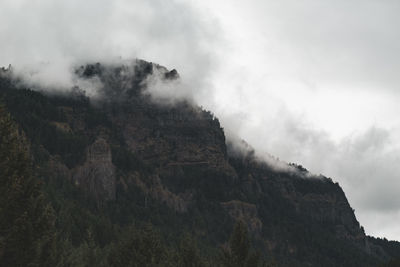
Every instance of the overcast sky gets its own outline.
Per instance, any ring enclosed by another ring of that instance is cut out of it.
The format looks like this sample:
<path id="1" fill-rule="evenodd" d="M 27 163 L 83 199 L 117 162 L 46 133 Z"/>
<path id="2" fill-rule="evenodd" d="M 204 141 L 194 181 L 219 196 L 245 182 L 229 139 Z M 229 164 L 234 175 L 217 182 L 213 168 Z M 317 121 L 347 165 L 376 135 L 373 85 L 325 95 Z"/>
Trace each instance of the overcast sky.
<path id="1" fill-rule="evenodd" d="M 285 161 L 300 163 L 316 174 L 321 173 L 340 183 L 367 234 L 400 240 L 400 163 L 400 61 L 400 2 L 393 0 L 279 0 L 226 1 L 222 0 L 168 0 L 0 0 L 0 65 L 7 66 L 11 62 L 19 72 L 30 72 L 32 80 L 51 87 L 65 87 L 71 83 L 70 65 L 86 61 L 109 61 L 139 57 L 178 70 L 185 85 L 185 94 L 195 99 L 198 104 L 212 110 L 219 117 L 228 136 L 236 135 L 255 147 L 260 155 L 269 153 Z M 39 63 L 41 72 L 32 72 Z"/>

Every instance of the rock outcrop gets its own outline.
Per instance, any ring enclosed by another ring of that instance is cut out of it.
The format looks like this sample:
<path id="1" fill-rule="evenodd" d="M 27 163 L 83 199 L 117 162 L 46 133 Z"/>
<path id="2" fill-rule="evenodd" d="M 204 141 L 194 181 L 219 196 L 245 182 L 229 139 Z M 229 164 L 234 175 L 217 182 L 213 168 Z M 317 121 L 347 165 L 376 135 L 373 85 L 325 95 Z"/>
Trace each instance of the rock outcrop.
<path id="1" fill-rule="evenodd" d="M 217 245 L 226 241 L 235 221 L 242 220 L 246 222 L 258 249 L 265 255 L 271 255 L 283 266 L 332 266 L 324 263 L 336 263 L 338 267 L 351 260 L 352 255 L 359 255 L 369 264 L 388 258 L 390 253 L 380 243 L 366 236 L 344 194 L 339 185 L 327 177 L 311 175 L 303 168 L 291 166 L 277 170 L 271 163 L 262 162 L 251 153 L 239 153 L 226 144 L 225 136 L 218 120 L 212 114 L 186 102 L 164 105 L 153 103 L 148 95 L 143 93 L 146 86 L 146 80 L 156 68 L 167 79 L 179 79 L 179 74 L 152 63 L 137 61 L 129 66 L 105 66 L 98 64 L 83 66 L 75 72 L 83 79 L 95 79 L 102 83 L 100 95 L 104 98 L 96 99 L 94 104 L 78 89 L 66 97 L 49 97 L 27 91 L 20 91 L 20 97 L 36 97 L 45 104 L 46 112 L 31 106 L 27 107 L 35 115 L 33 119 L 39 118 L 47 138 L 43 138 L 34 127 L 30 128 L 30 118 L 17 113 L 13 105 L 26 103 L 15 97 L 6 98 L 10 110 L 35 145 L 35 160 L 39 166 L 45 166 L 46 176 L 69 180 L 99 204 L 109 201 L 125 212 L 140 211 L 130 216 L 141 216 L 152 205 L 159 208 L 154 216 L 158 222 L 166 223 L 172 216 L 182 223 L 182 227 L 196 233 L 207 242 Z M 0 88 L 8 88 L 12 82 L 8 80 L 0 79 Z M 6 97 L 9 89 L 2 89 L 1 94 Z M 164 228 L 176 229 L 176 225 L 169 224 Z"/>
<path id="2" fill-rule="evenodd" d="M 84 164 L 76 169 L 73 179 L 77 185 L 83 188 L 99 202 L 106 200 L 114 200 L 116 196 L 116 182 L 115 167 L 112 163 L 112 158 L 110 146 L 104 138 L 98 137 L 93 144 L 88 147 L 87 150 L 86 160 Z"/>

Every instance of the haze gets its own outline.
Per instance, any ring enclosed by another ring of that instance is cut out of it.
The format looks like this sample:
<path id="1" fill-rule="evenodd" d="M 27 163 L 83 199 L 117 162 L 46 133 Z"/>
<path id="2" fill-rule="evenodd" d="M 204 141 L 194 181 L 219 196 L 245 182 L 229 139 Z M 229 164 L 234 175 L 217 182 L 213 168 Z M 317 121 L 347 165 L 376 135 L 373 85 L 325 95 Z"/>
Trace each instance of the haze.
<path id="1" fill-rule="evenodd" d="M 71 82 L 70 69 L 72 65 L 87 61 L 109 62 L 121 59 L 140 58 L 179 70 L 187 95 L 218 116 L 229 138 L 243 138 L 256 149 L 259 155 L 272 154 L 284 161 L 302 164 L 311 171 L 329 176 L 340 183 L 367 234 L 400 240 L 400 230 L 396 222 L 400 219 L 400 136 L 399 125 L 400 77 L 397 72 L 400 68 L 400 16 L 400 2 L 388 0 L 353 1 L 337 0 L 317 1 L 271 0 L 235 1 L 211 0 L 195 1 L 135 0 L 99 1 L 1 0 L 0 5 L 0 65 L 6 66 L 10 63 L 33 83 L 37 83 L 57 90 L 68 87 Z"/>

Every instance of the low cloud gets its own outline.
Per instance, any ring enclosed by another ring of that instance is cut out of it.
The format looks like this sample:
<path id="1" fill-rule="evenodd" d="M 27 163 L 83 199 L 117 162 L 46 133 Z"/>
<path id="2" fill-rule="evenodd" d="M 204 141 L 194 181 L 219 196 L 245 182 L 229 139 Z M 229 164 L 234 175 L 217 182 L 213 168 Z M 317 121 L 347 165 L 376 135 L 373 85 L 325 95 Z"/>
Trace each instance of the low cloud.
<path id="1" fill-rule="evenodd" d="M 194 103 L 194 95 L 190 84 L 186 84 L 180 78 L 178 73 L 174 70 L 170 71 L 171 75 L 176 75 L 176 77 L 172 77 L 170 78 L 166 77 L 167 70 L 162 68 L 153 68 L 153 73 L 146 78 L 143 82 L 145 86 L 144 94 L 148 94 L 154 102 L 165 105 L 173 105 L 178 102 L 185 101 L 192 103 Z"/>
<path id="2" fill-rule="evenodd" d="M 189 99 L 213 111 L 219 118 L 230 140 L 245 139 L 261 156 L 271 154 L 285 161 L 298 163 L 315 173 L 320 173 L 331 177 L 342 185 L 362 224 L 368 233 L 400 239 L 397 222 L 400 217 L 400 205 L 398 196 L 400 185 L 399 174 L 400 136 L 398 116 L 399 55 L 398 50 L 400 40 L 397 28 L 400 4 L 394 1 L 301 1 L 288 0 L 240 2 L 205 0 L 201 2 L 176 0 L 114 0 L 63 1 L 59 0 L 2 0 L 0 4 L 0 66 L 13 65 L 16 73 L 32 86 L 43 87 L 58 91 L 77 85 L 93 97 L 102 85 L 95 79 L 77 80 L 70 72 L 76 65 L 99 62 L 107 64 L 127 59 L 141 58 L 178 70 L 181 80 L 163 82 L 160 73 L 156 73 L 148 79 L 148 91 L 155 101 L 172 102 L 182 99 Z"/>
<path id="3" fill-rule="evenodd" d="M 0 3 L 0 66 L 7 66 L 11 63 L 14 67 L 15 73 L 24 78 L 25 82 L 33 86 L 39 86 L 56 90 L 62 90 L 76 85 L 71 70 L 81 64 L 96 62 L 109 63 L 122 60 L 140 58 L 173 68 L 177 68 L 183 76 L 184 83 L 189 83 L 194 90 L 186 90 L 187 97 L 192 92 L 199 96 L 209 89 L 207 85 L 216 63 L 211 47 L 219 42 L 217 23 L 207 20 L 202 20 L 203 14 L 191 6 L 179 0 L 166 1 L 158 0 L 145 1 L 137 0 L 118 0 L 114 1 L 98 0 L 79 1 L 43 0 L 39 2 L 26 0 L 5 0 Z"/>
<path id="4" fill-rule="evenodd" d="M 243 122 L 241 127 L 228 130 L 228 134 L 234 130 L 262 155 L 267 155 L 271 154 L 287 162 L 292 162 L 302 165 L 315 174 L 322 174 L 331 178 L 342 186 L 349 200 L 351 206 L 355 208 L 357 217 L 365 228 L 368 234 L 394 239 L 398 239 L 397 222 L 394 218 L 400 214 L 400 201 L 398 189 L 400 185 L 399 172 L 400 149 L 398 141 L 398 129 L 386 129 L 374 126 L 351 134 L 339 139 L 332 138 L 327 131 L 317 129 L 315 125 L 304 123 L 306 118 L 296 115 L 282 108 L 279 116 L 272 119 L 261 120 L 256 124 Z M 385 227 L 381 228 L 378 223 L 384 223 Z"/>

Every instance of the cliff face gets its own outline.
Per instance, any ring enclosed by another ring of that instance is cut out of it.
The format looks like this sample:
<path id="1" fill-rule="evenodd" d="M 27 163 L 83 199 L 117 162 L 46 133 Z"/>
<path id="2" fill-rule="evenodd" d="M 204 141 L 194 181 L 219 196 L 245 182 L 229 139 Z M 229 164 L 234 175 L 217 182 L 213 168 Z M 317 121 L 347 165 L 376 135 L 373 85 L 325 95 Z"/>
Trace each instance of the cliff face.
<path id="1" fill-rule="evenodd" d="M 332 262 L 339 266 L 351 266 L 351 255 L 363 255 L 366 265 L 391 257 L 384 248 L 369 241 L 359 224 L 340 186 L 324 176 L 314 176 L 297 166 L 289 166 L 282 170 L 277 170 L 272 166 L 255 158 L 252 153 L 239 153 L 226 144 L 224 133 L 218 121 L 211 113 L 184 102 L 173 105 L 159 105 L 152 102 L 148 95 L 143 94 L 146 79 L 156 69 L 164 74 L 164 79 L 177 79 L 177 73 L 151 63 L 139 61 L 131 66 L 105 67 L 99 64 L 84 66 L 76 70 L 83 79 L 99 78 L 103 85 L 101 92 L 103 99 L 92 105 L 90 100 L 79 91 L 67 96 L 47 96 L 29 91 L 12 89 L 9 80 L 1 78 L 2 92 L 10 111 L 32 141 L 36 165 L 46 169 L 45 176 L 69 180 L 98 203 L 112 203 L 121 208 L 120 199 L 126 197 L 145 209 L 153 201 L 176 213 L 177 218 L 185 218 L 186 227 L 208 242 L 222 243 L 236 220 L 242 220 L 246 222 L 255 243 L 263 254 L 273 256 L 281 265 L 297 266 L 328 266 Z M 32 125 L 32 120 L 37 120 L 43 132 L 38 133 Z M 32 104 L 29 99 L 35 99 L 41 103 L 39 107 Z M 21 114 L 20 109 L 28 110 L 27 114 Z"/>
<path id="2" fill-rule="evenodd" d="M 90 145 L 87 149 L 86 160 L 84 164 L 76 168 L 73 178 L 76 185 L 81 187 L 94 197 L 99 201 L 104 200 L 115 200 L 116 188 L 115 189 L 116 182 L 115 168 L 112 163 L 111 148 L 105 139 L 98 137 L 93 144 Z"/>

